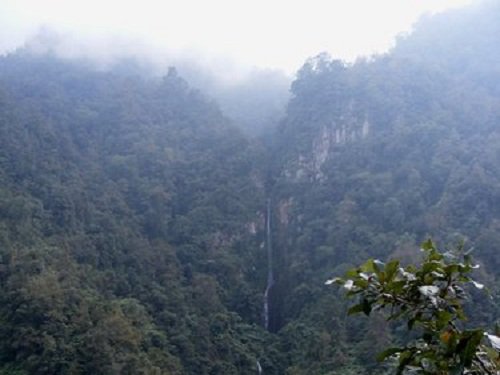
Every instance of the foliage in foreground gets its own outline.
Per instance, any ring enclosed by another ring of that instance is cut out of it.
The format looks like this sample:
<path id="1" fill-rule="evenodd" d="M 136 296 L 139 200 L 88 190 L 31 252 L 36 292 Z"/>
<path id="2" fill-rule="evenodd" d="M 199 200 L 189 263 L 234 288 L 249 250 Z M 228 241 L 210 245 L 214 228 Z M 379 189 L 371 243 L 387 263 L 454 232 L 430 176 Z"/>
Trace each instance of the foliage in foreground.
<path id="1" fill-rule="evenodd" d="M 483 285 L 473 280 L 469 275 L 478 266 L 473 264 L 469 253 L 463 251 L 463 246 L 459 247 L 456 252 L 441 253 L 432 241 L 428 240 L 421 246 L 425 256 L 420 266 L 401 267 L 399 260 L 392 260 L 386 263 L 376 260 L 369 260 L 361 266 L 348 272 L 345 278 L 335 278 L 327 281 L 326 284 L 339 283 L 346 289 L 348 297 L 357 297 L 358 303 L 349 309 L 349 314 L 364 313 L 369 316 L 374 310 L 389 310 L 388 320 L 406 319 L 408 329 L 415 331 L 412 340 L 401 346 L 388 348 L 379 354 L 377 360 L 383 361 L 389 358 L 397 358 L 397 374 L 500 374 L 500 338 L 479 328 L 463 328 L 466 318 L 463 307 L 463 302 L 467 296 L 465 284 L 471 284 L 480 289 L 484 289 Z"/>

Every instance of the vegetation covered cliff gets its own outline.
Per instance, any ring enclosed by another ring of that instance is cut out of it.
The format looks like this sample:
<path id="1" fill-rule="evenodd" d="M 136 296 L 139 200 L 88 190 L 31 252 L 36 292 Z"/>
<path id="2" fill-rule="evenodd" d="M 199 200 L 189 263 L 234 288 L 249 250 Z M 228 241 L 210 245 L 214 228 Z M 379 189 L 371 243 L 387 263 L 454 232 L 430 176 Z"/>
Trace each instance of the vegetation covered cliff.
<path id="1" fill-rule="evenodd" d="M 324 286 L 324 281 L 368 257 L 414 259 L 420 241 L 430 234 L 442 244 L 464 239 L 476 246 L 476 257 L 482 266 L 477 277 L 491 287 L 491 299 L 480 298 L 481 308 L 470 314 L 474 324 L 491 324 L 499 317 L 500 177 L 500 57 L 498 24 L 500 8 L 494 1 L 422 20 L 411 35 L 402 38 L 390 53 L 348 64 L 323 54 L 306 62 L 293 83 L 286 112 L 274 129 L 266 129 L 264 140 L 247 137 L 234 119 L 248 123 L 248 106 L 223 113 L 213 99 L 191 87 L 173 68 L 160 80 L 122 70 L 98 71 L 82 63 L 22 49 L 0 59 L 0 374 L 258 374 L 383 374 L 387 370 L 376 365 L 373 358 L 379 346 L 405 338 L 405 327 L 387 325 L 380 316 L 358 322 L 347 317 L 344 298 Z"/>

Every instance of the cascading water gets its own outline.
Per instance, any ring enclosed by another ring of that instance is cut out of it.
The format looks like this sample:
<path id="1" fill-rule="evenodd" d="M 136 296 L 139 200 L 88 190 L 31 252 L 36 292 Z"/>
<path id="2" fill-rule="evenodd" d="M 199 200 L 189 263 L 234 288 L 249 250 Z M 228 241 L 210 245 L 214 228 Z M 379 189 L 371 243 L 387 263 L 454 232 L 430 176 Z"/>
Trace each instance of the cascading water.
<path id="1" fill-rule="evenodd" d="M 262 368 L 262 367 L 259 360 L 256 361 L 257 370 L 257 374 L 260 375 L 263 373 Z"/>
<path id="2" fill-rule="evenodd" d="M 266 330 L 269 330 L 270 316 L 269 302 L 270 298 L 270 292 L 274 284 L 273 258 L 273 253 L 271 239 L 271 201 L 269 198 L 267 201 L 266 224 L 266 245 L 268 261 L 268 271 L 267 284 L 266 289 L 264 295 L 264 304 L 263 308 L 264 318 L 264 326 Z"/>

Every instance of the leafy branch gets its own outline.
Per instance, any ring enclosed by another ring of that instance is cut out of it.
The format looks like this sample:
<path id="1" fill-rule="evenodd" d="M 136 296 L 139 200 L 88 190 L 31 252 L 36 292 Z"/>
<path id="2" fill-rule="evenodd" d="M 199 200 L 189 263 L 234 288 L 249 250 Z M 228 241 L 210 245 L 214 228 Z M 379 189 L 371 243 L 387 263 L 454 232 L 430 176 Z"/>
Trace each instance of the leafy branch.
<path id="1" fill-rule="evenodd" d="M 421 265 L 401 267 L 399 260 L 392 260 L 387 263 L 371 259 L 359 267 L 348 271 L 345 277 L 328 280 L 326 284 L 341 284 L 347 291 L 347 296 L 357 298 L 358 302 L 347 311 L 349 315 L 363 313 L 367 315 L 376 310 L 389 310 L 387 320 L 406 320 L 408 329 L 418 331 L 417 338 L 402 347 L 392 347 L 385 350 L 376 357 L 380 362 L 390 358 L 396 358 L 398 362 L 396 374 L 428 374 L 441 375 L 478 374 L 496 375 L 500 374 L 500 338 L 479 329 L 462 329 L 460 322 L 466 320 L 463 303 L 467 296 L 463 285 L 470 284 L 479 289 L 485 287 L 471 278 L 470 274 L 479 265 L 474 265 L 469 252 L 464 252 L 462 245 L 453 253 L 441 253 L 432 241 L 428 240 L 421 245 L 425 256 Z"/>

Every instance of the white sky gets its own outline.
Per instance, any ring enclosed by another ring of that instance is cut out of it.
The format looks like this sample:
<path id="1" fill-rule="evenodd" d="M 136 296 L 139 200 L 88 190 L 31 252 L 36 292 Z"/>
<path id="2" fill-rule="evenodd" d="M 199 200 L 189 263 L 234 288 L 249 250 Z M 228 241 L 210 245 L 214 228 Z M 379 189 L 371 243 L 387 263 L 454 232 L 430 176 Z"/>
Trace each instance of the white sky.
<path id="1" fill-rule="evenodd" d="M 55 30 L 96 41 L 112 35 L 119 35 L 122 40 L 141 40 L 160 48 L 212 58 L 226 57 L 239 64 L 282 69 L 290 73 L 299 68 L 307 57 L 326 51 L 336 58 L 351 60 L 360 55 L 367 55 L 388 50 L 397 34 L 408 31 L 421 14 L 466 5 L 474 0 L 229 0 L 133 0 L 0 0 L 0 51 L 10 50 L 20 45 L 42 25 L 49 26 Z"/>

